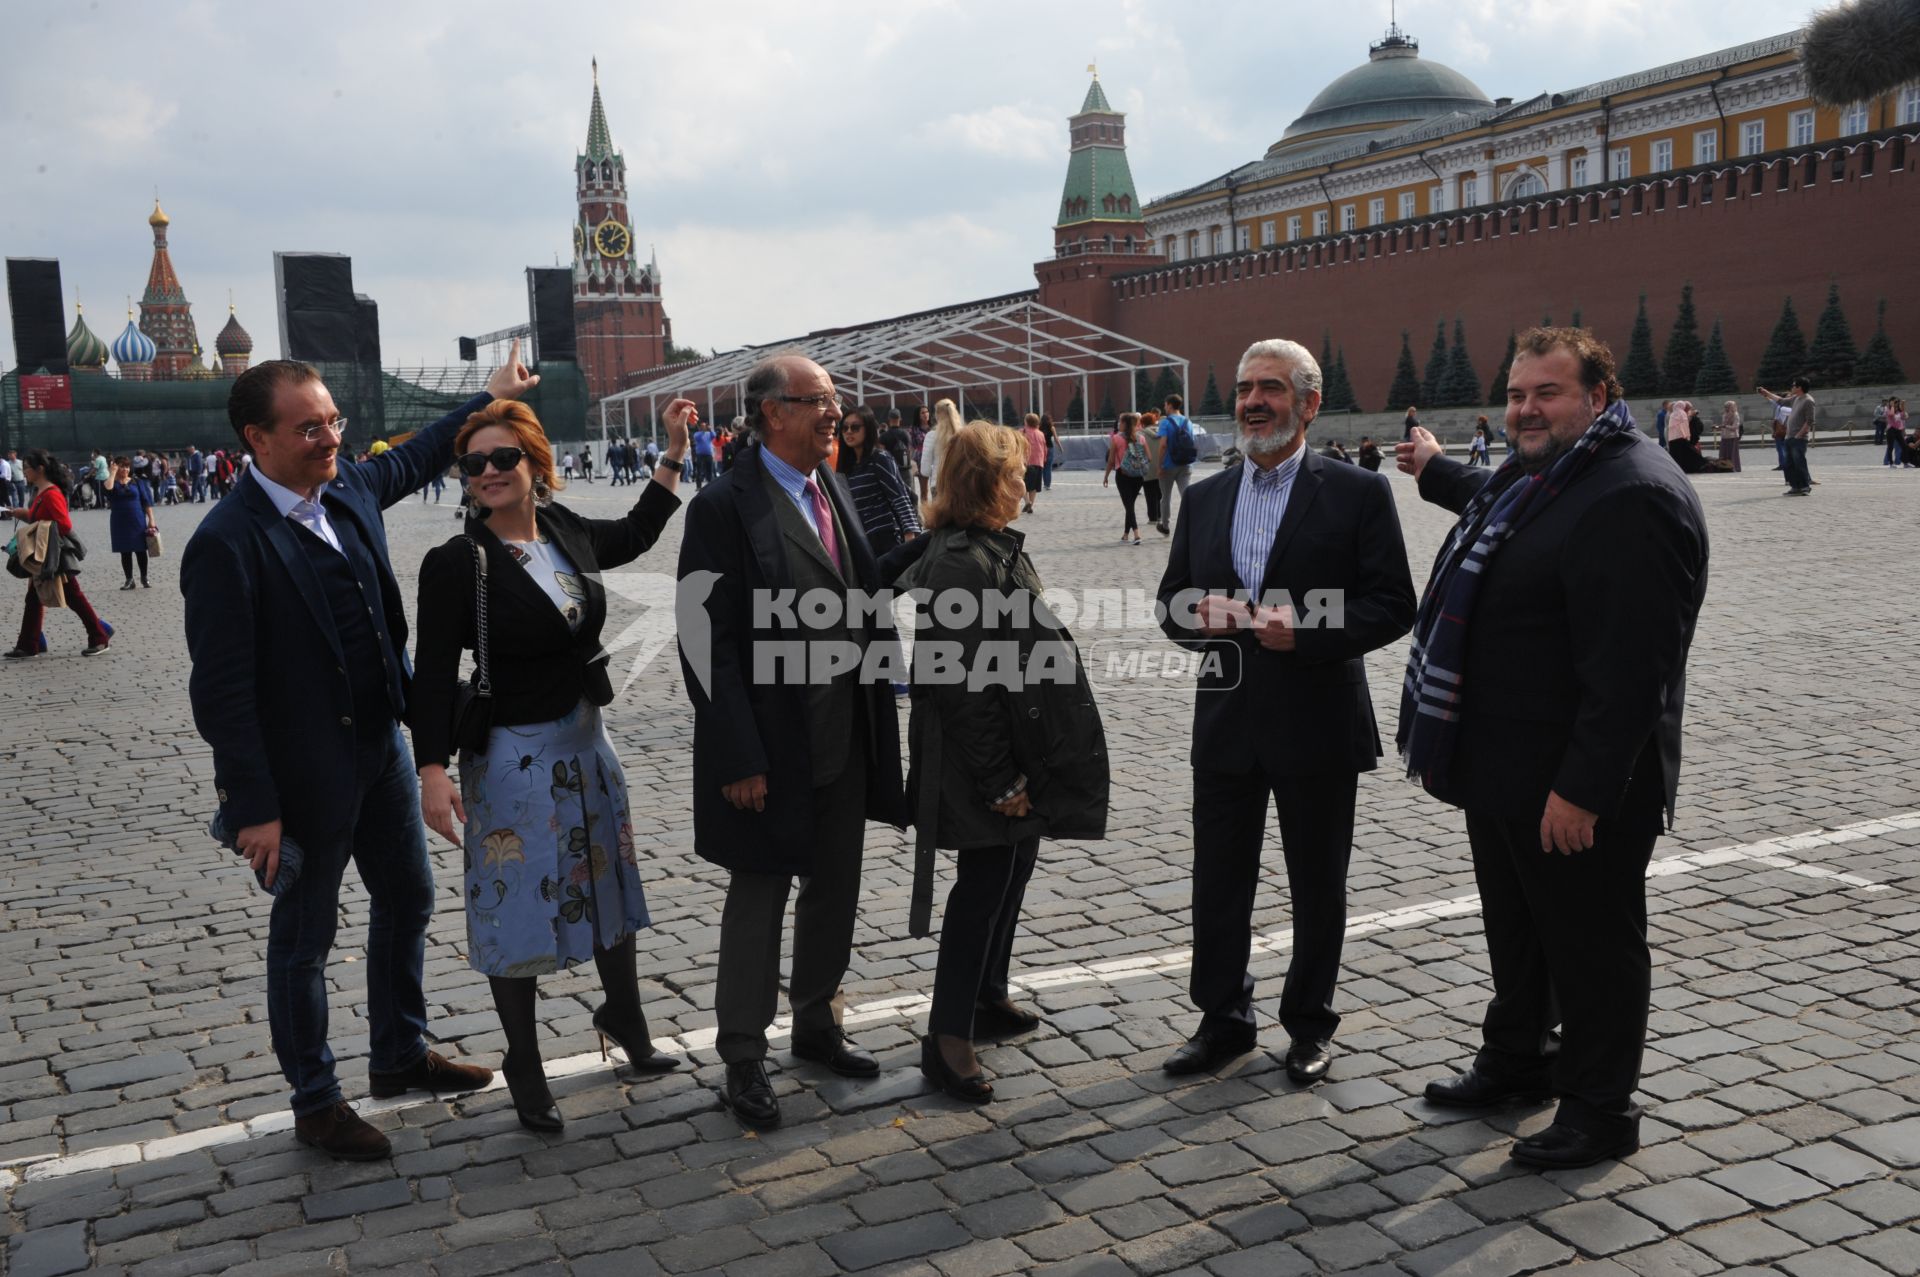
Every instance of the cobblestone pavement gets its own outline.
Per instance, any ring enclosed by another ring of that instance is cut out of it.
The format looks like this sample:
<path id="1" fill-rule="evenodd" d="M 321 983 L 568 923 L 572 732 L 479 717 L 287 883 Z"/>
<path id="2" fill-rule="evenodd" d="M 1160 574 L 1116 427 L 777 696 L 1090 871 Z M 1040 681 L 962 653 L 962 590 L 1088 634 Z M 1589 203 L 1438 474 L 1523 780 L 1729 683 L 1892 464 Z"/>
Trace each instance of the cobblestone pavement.
<path id="1" fill-rule="evenodd" d="M 1044 847 L 1015 961 L 1044 1028 L 984 1053 L 999 1098 L 975 1111 L 928 1092 L 914 1064 L 935 946 L 906 937 L 908 843 L 894 830 L 871 833 L 848 1023 L 885 1067 L 877 1081 L 845 1082 L 775 1052 L 786 1126 L 753 1138 L 720 1107 L 710 1007 L 722 879 L 690 854 L 688 716 L 675 667 L 655 661 L 608 712 L 636 794 L 655 927 L 640 942 L 655 1031 L 694 1046 L 696 1069 L 631 1083 L 601 1065 L 588 1019 L 598 997 L 590 970 L 543 980 L 543 1027 L 568 1130 L 550 1139 L 521 1131 L 500 1089 L 450 1102 L 372 1103 L 365 1098 L 364 896 L 350 889 L 334 962 L 333 1036 L 349 1095 L 394 1139 L 391 1162 L 338 1165 L 294 1145 L 263 1011 L 264 896 L 201 832 L 211 802 L 210 759 L 189 723 L 176 556 L 158 560 L 153 590 L 118 594 L 108 564 L 86 577 L 119 636 L 106 659 L 82 661 L 72 618 L 51 617 L 52 655 L 0 670 L 12 726 L 0 748 L 9 835 L 0 866 L 0 1168 L 11 1273 L 282 1273 L 897 1274 L 1372 1272 L 1506 1274 L 1580 1264 L 1593 1273 L 1920 1273 L 1919 805 L 1905 753 L 1920 736 L 1912 621 L 1920 570 L 1909 551 L 1920 478 L 1880 470 L 1863 447 L 1815 452 L 1816 496 L 1788 501 L 1766 471 L 1700 480 L 1714 538 L 1713 584 L 1695 646 L 1679 828 L 1661 844 L 1649 888 L 1657 963 L 1642 1151 L 1591 1171 L 1535 1175 L 1505 1160 L 1509 1140 L 1546 1122 L 1544 1108 L 1467 1119 L 1426 1106 L 1420 1087 L 1468 1059 L 1489 987 L 1462 821 L 1386 768 L 1362 779 L 1337 1055 L 1328 1083 L 1303 1091 L 1285 1080 L 1280 1030 L 1224 1077 L 1174 1081 L 1157 1066 L 1197 1021 L 1183 996 L 1188 929 L 1187 700 L 1181 683 L 1106 685 L 1103 704 L 1117 769 L 1109 840 Z M 1058 587 L 1153 585 L 1166 544 L 1119 545 L 1117 496 L 1086 475 L 1064 475 L 1024 524 L 1041 574 Z M 435 846 L 440 899 L 426 969 L 434 1032 L 450 1054 L 496 1063 L 502 1044 L 482 979 L 466 967 L 458 853 Z M 1270 1013 L 1287 957 L 1288 896 L 1273 854 L 1256 915 L 1261 1011 Z M 448 509 L 408 502 L 388 515 L 402 576 L 454 528 Z M 1448 521 L 1394 477 L 1418 581 Z M 1402 643 L 1372 660 L 1375 705 L 1390 736 Z M 600 484 L 568 494 L 588 513 L 614 514 L 625 494 Z M 168 546 L 184 546 L 198 509 L 160 511 Z M 643 566 L 670 571 L 680 523 Z M 104 543 L 104 515 L 84 514 L 80 527 Z"/>

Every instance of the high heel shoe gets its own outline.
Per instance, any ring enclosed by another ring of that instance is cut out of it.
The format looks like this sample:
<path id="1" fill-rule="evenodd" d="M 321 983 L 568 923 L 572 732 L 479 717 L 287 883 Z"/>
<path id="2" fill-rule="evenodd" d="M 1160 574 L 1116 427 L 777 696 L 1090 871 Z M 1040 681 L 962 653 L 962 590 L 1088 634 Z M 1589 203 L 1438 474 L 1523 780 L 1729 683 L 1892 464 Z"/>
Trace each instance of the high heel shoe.
<path id="1" fill-rule="evenodd" d="M 609 1060 L 608 1045 L 609 1039 L 625 1053 L 629 1067 L 642 1074 L 660 1074 L 676 1070 L 681 1063 L 681 1058 L 656 1050 L 643 1029 L 637 1034 L 613 1023 L 604 1005 L 593 1013 L 592 1022 L 599 1035 L 603 1061 Z"/>
<path id="2" fill-rule="evenodd" d="M 544 1072 L 537 1059 L 532 1070 L 522 1070 L 510 1053 L 503 1062 L 501 1071 L 506 1080 L 518 1121 L 525 1129 L 542 1132 L 558 1132 L 564 1128 L 564 1123 L 551 1094 Z"/>
<path id="3" fill-rule="evenodd" d="M 982 1074 L 977 1073 L 969 1077 L 962 1077 L 951 1068 L 941 1052 L 935 1035 L 930 1034 L 922 1039 L 921 1061 L 920 1065 L 923 1075 L 945 1094 L 968 1103 L 982 1103 L 992 1099 L 993 1089 Z"/>

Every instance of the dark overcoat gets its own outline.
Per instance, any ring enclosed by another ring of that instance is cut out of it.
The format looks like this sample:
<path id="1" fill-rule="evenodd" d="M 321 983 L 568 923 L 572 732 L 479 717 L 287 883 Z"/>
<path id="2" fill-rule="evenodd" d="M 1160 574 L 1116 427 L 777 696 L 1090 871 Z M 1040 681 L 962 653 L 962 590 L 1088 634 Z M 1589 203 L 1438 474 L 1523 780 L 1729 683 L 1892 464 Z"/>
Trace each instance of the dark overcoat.
<path id="1" fill-rule="evenodd" d="M 811 638 L 797 611 L 773 605 L 780 592 L 796 589 L 787 546 L 772 503 L 776 498 L 757 445 L 742 450 L 734 464 L 689 501 L 679 560 L 676 608 L 683 673 L 694 712 L 693 798 L 695 853 L 730 871 L 810 875 L 813 851 L 813 776 L 807 686 L 788 677 L 766 677 L 767 655 Z M 863 607 L 850 631 L 867 671 L 859 682 L 861 738 L 847 763 L 867 771 L 866 808 L 868 819 L 904 827 L 907 817 L 902 780 L 898 715 L 887 672 L 900 670 L 897 636 L 890 618 Z M 845 481 L 822 465 L 813 472 L 838 516 L 853 577 L 846 585 L 873 594 L 881 588 L 878 569 Z M 737 809 L 724 798 L 724 786 L 763 774 L 768 788 L 763 811 Z"/>

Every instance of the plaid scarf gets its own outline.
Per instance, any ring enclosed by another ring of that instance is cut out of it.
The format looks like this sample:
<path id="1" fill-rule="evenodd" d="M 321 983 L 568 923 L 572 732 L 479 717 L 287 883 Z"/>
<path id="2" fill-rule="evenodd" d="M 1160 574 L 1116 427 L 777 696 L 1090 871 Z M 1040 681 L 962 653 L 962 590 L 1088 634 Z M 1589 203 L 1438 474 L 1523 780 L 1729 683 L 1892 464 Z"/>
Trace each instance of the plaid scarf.
<path id="1" fill-rule="evenodd" d="M 1518 454 L 1511 454 L 1467 505 L 1438 556 L 1416 620 L 1403 687 L 1396 744 L 1410 776 L 1429 790 L 1445 779 L 1465 698 L 1464 672 L 1467 630 L 1488 563 L 1497 550 L 1582 473 L 1602 443 L 1615 436 L 1639 432 L 1624 399 L 1611 404 L 1569 449 L 1540 472 L 1529 474 L 1520 467 Z"/>

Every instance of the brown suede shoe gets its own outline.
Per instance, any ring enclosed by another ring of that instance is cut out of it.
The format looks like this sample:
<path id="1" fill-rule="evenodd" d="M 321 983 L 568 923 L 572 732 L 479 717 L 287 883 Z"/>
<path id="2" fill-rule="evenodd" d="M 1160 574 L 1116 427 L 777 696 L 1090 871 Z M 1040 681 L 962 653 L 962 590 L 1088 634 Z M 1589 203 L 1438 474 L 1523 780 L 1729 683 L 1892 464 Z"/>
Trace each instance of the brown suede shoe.
<path id="1" fill-rule="evenodd" d="M 295 1133 L 298 1141 L 338 1159 L 354 1161 L 380 1160 L 389 1157 L 392 1151 L 389 1138 L 357 1115 L 348 1103 L 339 1100 L 332 1108 L 295 1119 Z"/>
<path id="2" fill-rule="evenodd" d="M 410 1069 L 394 1073 L 369 1072 L 369 1089 L 375 1098 L 392 1098 L 413 1089 L 437 1093 L 447 1093 L 479 1090 L 489 1085 L 494 1077 L 492 1071 L 483 1067 L 457 1064 L 430 1050 Z"/>

